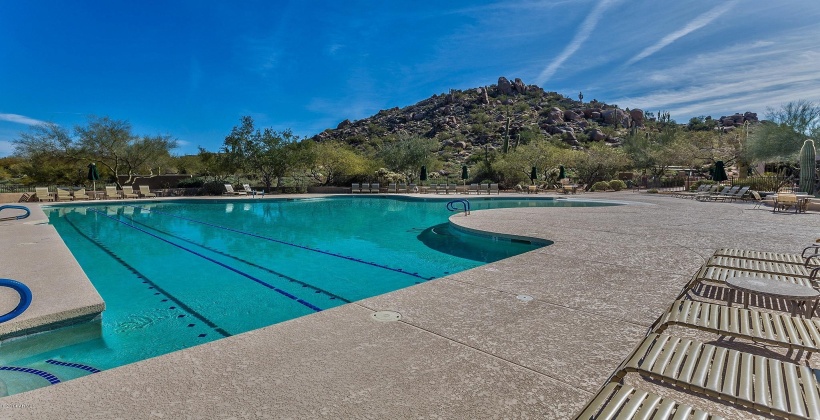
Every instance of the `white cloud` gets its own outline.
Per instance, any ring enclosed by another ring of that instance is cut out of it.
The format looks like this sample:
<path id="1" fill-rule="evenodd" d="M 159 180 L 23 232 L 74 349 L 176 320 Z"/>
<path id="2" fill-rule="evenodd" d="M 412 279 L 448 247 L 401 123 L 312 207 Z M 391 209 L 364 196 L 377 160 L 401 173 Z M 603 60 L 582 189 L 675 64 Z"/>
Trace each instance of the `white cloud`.
<path id="1" fill-rule="evenodd" d="M 682 28 L 665 36 L 658 42 L 646 48 L 638 54 L 627 61 L 625 65 L 629 66 L 634 63 L 648 57 L 680 38 L 686 35 L 705 26 L 731 9 L 737 2 L 737 0 L 725 2 L 724 3 L 698 16 Z"/>
<path id="2" fill-rule="evenodd" d="M 669 111 L 675 118 L 712 114 L 725 114 L 748 111 L 763 113 L 768 106 L 776 108 L 785 103 L 800 99 L 820 101 L 820 74 L 816 70 L 820 65 L 820 51 L 811 39 L 803 36 L 803 28 L 798 32 L 770 40 L 738 45 L 729 45 L 715 52 L 687 58 L 678 62 L 670 63 L 668 67 L 651 71 L 641 78 L 625 77 L 620 81 L 624 92 L 648 92 L 614 99 L 621 106 L 638 107 L 649 110 L 661 109 Z M 820 29 L 816 24 L 812 30 Z"/>
<path id="3" fill-rule="evenodd" d="M 41 121 L 36 119 L 16 114 L 0 114 L 0 121 L 5 121 L 22 124 L 29 125 L 38 125 L 46 123 L 45 121 Z"/>
<path id="4" fill-rule="evenodd" d="M 548 65 L 539 75 L 536 79 L 536 84 L 543 85 L 546 81 L 550 79 L 557 70 L 567 59 L 573 55 L 588 38 L 597 25 L 603 12 L 609 7 L 619 0 L 601 0 L 583 22 L 574 37 L 561 54 Z"/>

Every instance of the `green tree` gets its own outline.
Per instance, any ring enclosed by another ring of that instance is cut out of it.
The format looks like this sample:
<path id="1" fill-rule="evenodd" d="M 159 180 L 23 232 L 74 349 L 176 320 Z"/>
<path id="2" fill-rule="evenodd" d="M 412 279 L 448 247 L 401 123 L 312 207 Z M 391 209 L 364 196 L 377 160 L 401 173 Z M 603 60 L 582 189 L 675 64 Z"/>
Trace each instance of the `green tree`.
<path id="1" fill-rule="evenodd" d="M 41 184 L 55 183 L 60 184 L 68 184 L 82 182 L 77 171 L 82 170 L 82 166 L 79 162 L 81 157 L 81 153 L 73 141 L 70 134 L 65 128 L 53 123 L 46 123 L 30 127 L 29 132 L 22 132 L 13 142 L 15 149 L 15 155 L 25 160 L 21 170 L 27 175 L 26 180 L 32 183 Z"/>
<path id="2" fill-rule="evenodd" d="M 425 165 L 431 166 L 432 156 L 432 152 L 438 148 L 438 143 L 432 139 L 428 139 L 416 136 L 400 137 L 391 143 L 386 143 L 378 155 L 383 160 L 390 170 L 404 174 L 411 181 L 416 179 L 421 167 Z"/>
<path id="3" fill-rule="evenodd" d="M 90 116 L 87 126 L 75 126 L 75 132 L 80 153 L 84 159 L 99 162 L 111 175 L 119 186 L 119 175 L 129 175 L 126 184 L 130 184 L 139 170 L 147 170 L 149 176 L 154 175 L 151 168 L 158 168 L 161 162 L 168 162 L 170 155 L 170 150 L 177 147 L 177 142 L 169 136 L 144 136 L 140 137 L 133 134 L 130 123 L 123 120 L 115 120 L 108 117 L 100 117 Z"/>
<path id="4" fill-rule="evenodd" d="M 632 162 L 626 152 L 620 148 L 613 148 L 602 144 L 596 143 L 584 151 L 576 151 L 572 155 L 572 161 L 570 165 L 574 168 L 576 174 L 581 182 L 586 184 L 588 190 L 595 182 L 613 179 L 618 171 L 626 169 L 632 166 Z"/>
<path id="5" fill-rule="evenodd" d="M 820 136 L 820 105 L 810 101 L 800 100 L 787 103 L 778 109 L 768 108 L 766 115 L 766 120 L 755 128 L 750 134 L 746 146 L 746 150 L 750 159 L 759 161 L 774 160 L 795 161 L 800 149 L 807 138 Z"/>
<path id="6" fill-rule="evenodd" d="M 323 185 L 342 185 L 350 179 L 359 176 L 364 176 L 372 172 L 372 163 L 364 156 L 348 145 L 338 142 L 323 142 L 315 143 L 315 151 L 316 158 L 311 173 L 312 177 L 318 182 Z"/>

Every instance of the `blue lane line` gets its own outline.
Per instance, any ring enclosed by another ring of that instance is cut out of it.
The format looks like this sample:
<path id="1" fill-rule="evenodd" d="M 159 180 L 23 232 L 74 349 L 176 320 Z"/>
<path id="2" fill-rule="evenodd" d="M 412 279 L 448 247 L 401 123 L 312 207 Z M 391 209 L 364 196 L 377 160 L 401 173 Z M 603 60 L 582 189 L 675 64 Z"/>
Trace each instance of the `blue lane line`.
<path id="1" fill-rule="evenodd" d="M 130 220 L 130 223 L 137 224 L 153 231 L 158 232 L 179 240 L 210 251 L 267 272 L 278 277 L 294 283 L 300 284 L 302 287 L 309 288 L 317 292 L 328 296 L 332 299 L 338 299 L 346 303 L 350 303 L 351 301 L 341 296 L 303 281 L 260 265 L 242 258 L 231 255 L 226 252 L 198 243 L 167 231 L 162 230 L 135 220 Z"/>
<path id="2" fill-rule="evenodd" d="M 84 232 L 66 215 L 64 219 L 79 235 L 93 244 L 128 270 L 138 279 L 149 285 L 151 289 L 155 290 L 163 296 L 175 303 L 181 309 L 204 323 L 216 332 L 224 337 L 228 337 L 232 335 L 228 332 L 191 307 L 190 307 L 154 282 L 134 267 L 129 264 L 113 251 L 100 241 L 88 235 Z"/>
<path id="3" fill-rule="evenodd" d="M 101 371 L 101 370 L 90 366 L 77 363 L 73 363 L 63 362 L 51 359 L 44 361 L 49 364 L 76 368 L 92 373 L 97 373 Z"/>
<path id="4" fill-rule="evenodd" d="M 322 309 L 266 282 L 251 275 L 218 261 L 161 237 L 136 226 L 131 225 L 117 218 L 112 217 L 104 213 L 92 208 L 87 208 L 87 210 L 98 214 L 131 228 L 146 234 L 157 239 L 216 264 L 236 273 L 270 289 L 299 303 L 317 312 L 322 311 Z"/>
<path id="5" fill-rule="evenodd" d="M 413 273 L 407 272 L 402 269 L 385 266 L 380 264 L 338 254 L 288 242 L 279 240 L 273 238 L 222 226 L 177 215 L 160 211 L 132 205 L 128 206 L 153 213 L 161 214 L 180 219 L 216 228 L 273 242 L 294 247 L 356 262 L 388 270 L 418 278 L 426 281 L 435 279 L 435 277 L 426 277 L 422 276 L 417 273 Z"/>
<path id="6" fill-rule="evenodd" d="M 0 371 L 14 371 L 33 374 L 40 376 L 48 381 L 53 385 L 61 382 L 59 378 L 54 375 L 44 371 L 36 369 L 19 367 L 5 366 L 0 366 Z"/>

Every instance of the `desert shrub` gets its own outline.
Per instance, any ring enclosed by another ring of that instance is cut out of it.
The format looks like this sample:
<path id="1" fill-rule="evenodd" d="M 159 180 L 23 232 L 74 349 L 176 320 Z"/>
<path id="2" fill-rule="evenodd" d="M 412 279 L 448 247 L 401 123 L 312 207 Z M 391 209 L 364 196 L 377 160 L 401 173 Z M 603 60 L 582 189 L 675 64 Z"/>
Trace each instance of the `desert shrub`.
<path id="1" fill-rule="evenodd" d="M 224 183 L 213 182 L 203 183 L 202 187 L 198 193 L 198 195 L 221 195 L 225 190 Z"/>
<path id="2" fill-rule="evenodd" d="M 199 177 L 193 178 L 186 178 L 181 180 L 177 183 L 176 188 L 199 188 L 203 186 L 205 182 L 203 178 Z"/>
<path id="3" fill-rule="evenodd" d="M 647 190 L 647 193 L 652 194 L 658 194 L 658 189 L 654 188 Z"/>
<path id="4" fill-rule="evenodd" d="M 609 188 L 615 191 L 619 191 L 626 188 L 627 186 L 625 182 L 621 180 L 615 179 L 617 180 L 613 180 L 609 181 Z"/>
<path id="5" fill-rule="evenodd" d="M 610 188 L 609 187 L 609 183 L 605 181 L 598 181 L 593 184 L 590 190 L 591 191 L 605 191 Z"/>

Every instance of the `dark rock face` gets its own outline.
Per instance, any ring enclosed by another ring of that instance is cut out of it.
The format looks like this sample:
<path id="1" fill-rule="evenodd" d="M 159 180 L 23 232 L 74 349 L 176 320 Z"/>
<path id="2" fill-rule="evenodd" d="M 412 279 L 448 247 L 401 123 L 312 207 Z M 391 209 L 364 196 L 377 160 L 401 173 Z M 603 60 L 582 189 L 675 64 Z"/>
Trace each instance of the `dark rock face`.
<path id="1" fill-rule="evenodd" d="M 337 129 L 342 129 L 348 127 L 352 124 L 350 120 L 348 119 L 346 119 L 344 120 L 338 124 Z"/>
<path id="2" fill-rule="evenodd" d="M 499 94 L 506 95 L 512 95 L 513 91 L 513 85 L 509 81 L 509 80 L 502 76 L 503 77 L 499 77 L 497 85 Z"/>
<path id="3" fill-rule="evenodd" d="M 644 111 L 641 109 L 636 108 L 631 110 L 630 110 L 629 114 L 632 120 L 633 121 L 634 121 L 636 125 L 640 127 L 644 125 Z"/>

